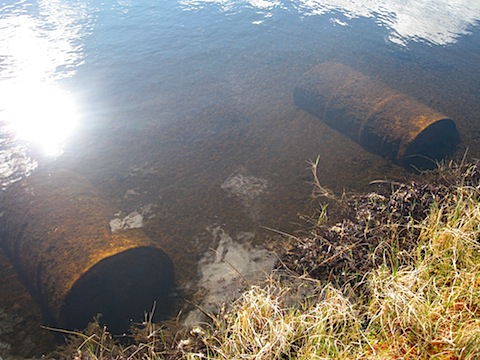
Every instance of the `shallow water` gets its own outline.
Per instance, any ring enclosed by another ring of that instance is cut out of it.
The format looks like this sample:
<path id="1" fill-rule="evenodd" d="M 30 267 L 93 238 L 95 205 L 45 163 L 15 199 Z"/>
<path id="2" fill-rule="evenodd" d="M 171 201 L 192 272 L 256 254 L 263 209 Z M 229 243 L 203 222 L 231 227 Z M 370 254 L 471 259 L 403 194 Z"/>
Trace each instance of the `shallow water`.
<path id="1" fill-rule="evenodd" d="M 467 148 L 469 157 L 480 157 L 479 127 L 480 113 L 480 33 L 478 27 L 480 4 L 464 1 L 387 1 L 258 0 L 179 1 L 169 0 L 129 1 L 23 0 L 4 3 L 0 7 L 0 117 L 1 124 L 0 175 L 6 192 L 10 183 L 41 169 L 68 168 L 88 178 L 121 212 L 112 216 L 115 226 L 142 226 L 174 260 L 179 284 L 186 287 L 200 275 L 195 265 L 221 240 L 210 229 L 218 229 L 237 241 L 261 245 L 272 233 L 267 227 L 293 233 L 299 228 L 301 214 L 311 215 L 318 202 L 311 200 L 311 174 L 307 161 L 320 156 L 320 181 L 335 192 L 365 190 L 371 180 L 408 178 L 412 173 L 368 151 L 293 104 L 293 88 L 303 72 L 324 61 L 339 61 L 419 100 L 455 120 L 462 140 L 454 158 L 461 158 Z"/>

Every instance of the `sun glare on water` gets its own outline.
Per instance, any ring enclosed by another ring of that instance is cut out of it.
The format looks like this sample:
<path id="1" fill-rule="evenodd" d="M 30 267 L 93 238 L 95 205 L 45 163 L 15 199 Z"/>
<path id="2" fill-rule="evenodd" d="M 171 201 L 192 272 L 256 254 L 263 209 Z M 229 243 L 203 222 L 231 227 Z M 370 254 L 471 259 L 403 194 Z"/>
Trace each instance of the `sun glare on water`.
<path id="1" fill-rule="evenodd" d="M 57 157 L 62 153 L 65 144 L 80 119 L 77 111 L 75 98 L 61 87 L 64 80 L 72 78 L 83 61 L 83 38 L 88 32 L 89 14 L 83 2 L 55 0 L 29 0 L 25 1 L 14 1 L 15 5 L 0 7 L 0 136 L 0 151 L 14 152 L 17 146 L 33 151 L 35 156 L 40 154 Z"/>
<path id="2" fill-rule="evenodd" d="M 33 147 L 38 148 L 44 154 L 50 156 L 57 156 L 61 155 L 64 143 L 74 130 L 78 122 L 78 115 L 73 97 L 68 93 L 56 86 L 47 84 L 38 83 L 36 84 L 28 84 L 12 87 L 7 97 L 8 97 L 7 106 L 4 110 L 4 119 L 14 135 L 20 140 L 27 142 Z"/>

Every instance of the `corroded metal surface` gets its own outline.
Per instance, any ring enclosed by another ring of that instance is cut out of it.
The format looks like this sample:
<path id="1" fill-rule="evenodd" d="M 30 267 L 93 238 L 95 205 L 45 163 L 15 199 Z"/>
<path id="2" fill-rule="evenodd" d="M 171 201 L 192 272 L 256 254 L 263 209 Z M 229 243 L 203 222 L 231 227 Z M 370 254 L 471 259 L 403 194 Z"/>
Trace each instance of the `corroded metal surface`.
<path id="1" fill-rule="evenodd" d="M 362 74 L 343 64 L 331 62 L 326 62 L 315 67 L 303 75 L 294 91 L 294 101 L 298 106 L 322 119 L 329 125 L 356 141 L 368 150 L 390 159 L 401 165 L 412 165 L 423 168 L 433 166 L 436 160 L 442 159 L 454 150 L 459 140 L 459 136 L 454 122 L 446 116 L 408 96 L 390 88 L 378 81 Z"/>
<path id="2" fill-rule="evenodd" d="M 174 283 L 173 265 L 167 254 L 153 245 L 151 241 L 140 229 L 112 232 L 109 222 L 116 211 L 85 178 L 68 171 L 58 171 L 51 173 L 38 173 L 10 187 L 2 196 L 1 203 L 2 245 L 34 296 L 57 325 L 70 328 L 82 328 L 98 313 L 102 313 L 104 322 L 114 331 L 125 331 L 130 319 L 141 320 L 145 311 L 150 311 L 156 301 L 158 314 L 162 315 L 170 303 L 169 295 Z"/>

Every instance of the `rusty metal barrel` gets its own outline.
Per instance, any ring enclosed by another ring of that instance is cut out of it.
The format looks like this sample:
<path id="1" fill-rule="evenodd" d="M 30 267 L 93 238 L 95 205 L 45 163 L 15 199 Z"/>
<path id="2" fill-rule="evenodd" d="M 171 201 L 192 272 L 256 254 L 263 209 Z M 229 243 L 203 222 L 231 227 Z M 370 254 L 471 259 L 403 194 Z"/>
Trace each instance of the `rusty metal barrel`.
<path id="1" fill-rule="evenodd" d="M 431 168 L 436 166 L 435 162 L 444 158 L 454 151 L 459 141 L 459 135 L 454 121 L 446 116 L 409 96 L 392 89 L 381 82 L 371 78 L 343 64 L 332 62 L 325 62 L 313 68 L 302 76 L 294 90 L 294 101 L 296 105 L 321 119 L 330 126 L 351 138 L 369 151 L 390 159 L 403 166 L 413 166 L 419 168 Z"/>
<path id="2" fill-rule="evenodd" d="M 110 222 L 117 210 L 101 196 L 89 181 L 73 172 L 59 170 L 51 173 L 39 172 L 11 186 L 1 195 L 0 202 L 1 244 L 35 298 L 40 304 L 54 325 L 70 329 L 83 329 L 98 313 L 102 314 L 101 321 L 114 333 L 127 331 L 131 320 L 142 321 L 146 312 L 150 312 L 155 303 L 158 318 L 168 316 L 171 305 L 171 293 L 174 286 L 174 267 L 168 255 L 154 244 L 141 229 L 112 232 Z"/>

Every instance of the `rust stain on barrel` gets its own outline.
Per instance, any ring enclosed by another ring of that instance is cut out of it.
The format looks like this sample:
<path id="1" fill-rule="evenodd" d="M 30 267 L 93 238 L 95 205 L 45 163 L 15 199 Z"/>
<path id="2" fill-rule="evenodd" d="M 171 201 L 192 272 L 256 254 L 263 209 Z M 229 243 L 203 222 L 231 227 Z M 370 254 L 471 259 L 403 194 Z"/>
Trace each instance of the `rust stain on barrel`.
<path id="1" fill-rule="evenodd" d="M 315 115 L 337 130 L 351 138 L 368 150 L 405 166 L 412 165 L 422 168 L 435 166 L 435 160 L 440 160 L 453 152 L 459 141 L 459 135 L 454 122 L 446 116 L 409 96 L 390 88 L 381 82 L 371 78 L 343 64 L 332 62 L 326 62 L 313 68 L 302 76 L 294 90 L 294 101 L 296 105 Z"/>
<path id="2" fill-rule="evenodd" d="M 144 312 L 152 308 L 153 302 L 157 302 L 157 312 L 163 315 L 170 302 L 169 293 L 174 285 L 173 265 L 168 255 L 156 246 L 140 228 L 112 233 L 109 222 L 117 210 L 98 193 L 86 179 L 72 172 L 61 170 L 52 173 L 40 172 L 10 187 L 1 197 L 1 215 L 2 233 L 1 244 L 35 297 L 57 325 L 70 328 L 82 328 L 98 313 L 103 313 L 105 323 L 114 331 L 125 331 L 131 318 L 142 320 Z"/>

